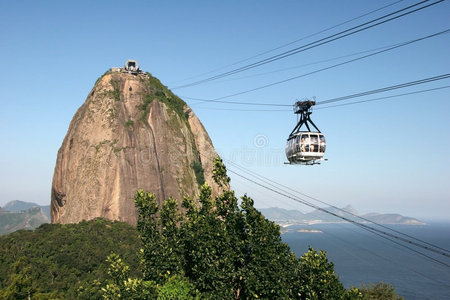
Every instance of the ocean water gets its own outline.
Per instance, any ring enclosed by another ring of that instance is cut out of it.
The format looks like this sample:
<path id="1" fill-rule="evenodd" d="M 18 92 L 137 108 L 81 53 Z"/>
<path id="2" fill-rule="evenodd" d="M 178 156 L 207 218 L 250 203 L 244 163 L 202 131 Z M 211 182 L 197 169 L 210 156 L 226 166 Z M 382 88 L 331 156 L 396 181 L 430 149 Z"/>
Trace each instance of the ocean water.
<path id="1" fill-rule="evenodd" d="M 289 231 L 281 235 L 283 241 L 289 244 L 291 250 L 300 256 L 307 251 L 309 245 L 318 250 L 326 250 L 329 261 L 334 263 L 335 271 L 346 288 L 353 286 L 359 287 L 362 283 L 370 283 L 385 282 L 395 286 L 397 294 L 408 300 L 413 299 L 450 299 L 450 267 L 442 265 L 369 232 L 351 224 L 323 224 L 319 225 L 305 226 L 296 225 L 288 227 Z M 436 245 L 450 251 L 450 223 L 432 223 L 427 225 L 421 226 L 389 225 L 391 228 Z M 441 255 L 436 255 L 412 246 L 407 246 L 450 265 L 450 259 Z M 298 229 L 314 229 L 322 231 L 321 233 L 297 232 Z"/>

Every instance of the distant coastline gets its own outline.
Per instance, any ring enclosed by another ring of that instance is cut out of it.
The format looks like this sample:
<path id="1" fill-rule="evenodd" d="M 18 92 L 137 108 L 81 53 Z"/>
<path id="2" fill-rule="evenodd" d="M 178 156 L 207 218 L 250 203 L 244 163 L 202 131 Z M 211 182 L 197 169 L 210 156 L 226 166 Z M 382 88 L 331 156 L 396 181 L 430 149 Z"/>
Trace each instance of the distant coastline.
<path id="1" fill-rule="evenodd" d="M 321 210 L 316 210 L 307 214 L 296 210 L 289 210 L 277 207 L 265 208 L 260 209 L 260 210 L 266 218 L 273 221 L 283 228 L 295 225 L 303 225 L 307 226 L 311 225 L 328 224 L 335 224 L 350 223 L 346 220 L 356 221 L 363 224 L 376 223 L 386 225 L 397 225 L 422 226 L 427 224 L 425 222 L 414 218 L 392 213 L 387 214 L 371 213 L 360 215 L 354 208 L 349 205 L 341 209 L 333 207 L 324 208 L 324 210 L 331 212 L 331 215 Z"/>

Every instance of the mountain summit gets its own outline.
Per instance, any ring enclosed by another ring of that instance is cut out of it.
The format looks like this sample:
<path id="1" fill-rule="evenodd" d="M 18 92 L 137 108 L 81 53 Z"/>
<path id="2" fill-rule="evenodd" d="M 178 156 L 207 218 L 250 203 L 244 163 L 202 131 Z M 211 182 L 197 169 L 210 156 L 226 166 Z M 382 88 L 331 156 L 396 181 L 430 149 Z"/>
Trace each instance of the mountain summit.
<path id="1" fill-rule="evenodd" d="M 133 200 L 136 190 L 142 189 L 155 193 L 159 202 L 170 197 L 181 199 L 185 194 L 195 198 L 199 193 L 199 186 L 205 182 L 212 186 L 214 195 L 218 193 L 219 188 L 212 179 L 213 160 L 217 154 L 205 129 L 199 120 L 186 103 L 175 95 L 156 78 L 149 73 L 144 73 L 137 68 L 130 70 L 126 64 L 125 68 L 112 68 L 98 79 L 83 105 L 79 108 L 72 120 L 57 157 L 52 186 L 51 201 L 51 211 L 52 223 L 74 223 L 99 217 L 136 224 L 137 214 Z"/>

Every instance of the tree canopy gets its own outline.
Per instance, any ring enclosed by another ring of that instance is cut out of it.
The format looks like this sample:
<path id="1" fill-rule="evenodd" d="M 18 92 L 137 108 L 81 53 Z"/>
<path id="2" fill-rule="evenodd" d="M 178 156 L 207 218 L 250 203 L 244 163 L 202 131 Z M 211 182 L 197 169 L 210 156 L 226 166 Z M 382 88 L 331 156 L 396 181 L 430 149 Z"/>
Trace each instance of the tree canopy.
<path id="1" fill-rule="evenodd" d="M 136 254 L 142 246 L 136 228 L 125 223 L 96 219 L 89 222 L 85 221 L 75 224 L 43 224 L 34 231 L 22 230 L 0 237 L 0 299 L 28 299 L 28 294 L 33 295 L 32 299 L 45 299 L 47 296 L 52 299 L 93 299 L 101 297 L 100 289 L 92 294 L 85 294 L 83 290 L 93 291 L 94 282 L 104 282 L 108 277 L 107 273 L 109 264 L 105 259 L 113 252 L 118 254 L 130 267 L 130 275 L 135 276 L 141 276 L 139 260 Z"/>

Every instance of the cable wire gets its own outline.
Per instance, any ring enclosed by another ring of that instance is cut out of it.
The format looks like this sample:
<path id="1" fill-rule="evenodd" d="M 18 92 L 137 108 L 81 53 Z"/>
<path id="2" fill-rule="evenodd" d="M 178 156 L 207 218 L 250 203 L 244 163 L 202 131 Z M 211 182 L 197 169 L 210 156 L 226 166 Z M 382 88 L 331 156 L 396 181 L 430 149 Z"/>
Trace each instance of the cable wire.
<path id="1" fill-rule="evenodd" d="M 338 67 L 344 65 L 357 61 L 380 54 L 389 51 L 405 46 L 427 39 L 441 35 L 450 33 L 450 29 L 445 29 L 447 30 L 442 31 L 426 36 L 405 42 L 395 46 L 366 55 L 353 59 L 340 63 L 327 67 L 313 71 L 286 79 L 268 84 L 247 90 L 240 92 L 208 100 L 203 102 L 216 102 L 223 99 L 232 97 L 240 95 L 259 90 L 280 84 L 300 78 Z"/>
<path id="2" fill-rule="evenodd" d="M 334 98 L 317 102 L 316 105 L 320 105 L 346 100 L 353 98 L 360 97 L 364 96 L 378 93 L 397 89 L 411 86 L 445 79 L 450 78 L 450 73 L 446 73 L 448 74 L 444 74 L 432 77 L 414 81 L 409 82 L 396 85 L 359 93 L 346 96 Z"/>
<path id="3" fill-rule="evenodd" d="M 323 101 L 319 101 L 316 105 L 319 105 L 347 100 L 352 98 L 356 98 L 397 89 L 413 86 L 426 83 L 450 78 L 450 73 L 446 74 L 443 74 L 432 77 L 399 84 L 359 93 L 328 99 Z M 239 105 L 264 106 L 291 107 L 293 106 L 286 104 L 270 103 L 258 103 L 250 102 L 228 101 L 215 101 L 207 99 L 192 98 L 188 97 L 183 97 L 186 99 L 190 99 L 208 102 L 221 103 Z M 441 87 L 414 92 L 390 96 L 366 100 L 338 105 L 333 106 L 329 106 L 316 109 L 317 110 L 326 108 L 359 103 L 374 101 L 378 100 L 406 95 L 445 88 L 448 86 Z M 279 110 L 282 111 L 288 111 L 286 110 Z M 260 110 L 263 111 L 268 111 L 266 110 Z"/>
<path id="4" fill-rule="evenodd" d="M 399 97 L 403 96 L 429 92 L 437 90 L 445 89 L 450 88 L 450 84 L 446 86 L 444 86 L 433 88 L 422 90 L 411 92 L 399 94 L 387 96 L 364 100 L 351 102 L 347 103 L 332 105 L 323 107 L 315 108 L 314 111 L 320 110 L 343 106 L 347 106 L 369 102 L 377 101 Z M 284 112 L 293 111 L 290 109 L 240 109 L 209 107 L 198 107 L 197 109 L 209 110 L 222 111 L 230 111 L 251 112 Z"/>
<path id="5" fill-rule="evenodd" d="M 423 249 L 431 251 L 430 249 L 420 244 L 415 243 L 403 238 L 387 232 L 373 228 L 367 225 L 363 224 L 351 219 L 344 217 L 320 207 L 309 202 L 303 199 L 286 194 L 274 189 L 267 186 L 238 173 L 232 170 L 227 169 L 232 173 L 253 183 L 268 190 L 295 201 L 316 209 L 344 220 L 360 227 L 363 229 L 373 233 L 375 232 L 382 235 L 386 238 L 390 238 L 400 240 L 407 243 L 412 244 Z M 397 244 L 429 259 L 430 260 L 450 268 L 450 265 L 448 264 L 407 246 L 399 243 Z M 436 252 L 439 254 L 443 255 L 442 253 Z M 390 241 L 394 242 L 393 240 Z"/>
<path id="6" fill-rule="evenodd" d="M 404 264 L 400 264 L 393 259 L 389 259 L 388 257 L 380 255 L 373 251 L 365 247 L 359 246 L 341 237 L 336 236 L 323 228 L 318 228 L 312 224 L 304 224 L 313 229 L 319 230 L 328 236 L 334 239 L 339 242 L 350 245 L 354 248 L 358 248 L 369 253 L 374 256 L 378 257 L 380 259 L 385 260 L 400 267 L 405 268 L 414 273 L 432 282 L 446 286 L 450 287 L 447 283 L 440 281 L 430 277 L 423 273 L 415 270 Z M 344 247 L 340 247 L 342 252 L 343 251 L 349 255 L 370 264 L 373 264 L 373 262 L 347 250 L 348 249 Z M 295 219 L 289 212 L 291 212 L 287 210 L 280 210 L 278 212 L 290 218 Z M 259 199 L 251 197 L 256 201 L 261 202 L 267 205 L 267 203 L 258 198 Z M 394 247 L 394 245 L 387 243 L 391 246 L 399 250 L 403 250 L 402 247 Z M 298 208 L 292 205 L 288 205 L 293 209 L 297 210 L 298 212 Z M 351 230 L 355 233 L 361 234 L 362 233 L 357 231 Z M 222 159 L 228 163 L 232 163 L 226 159 Z M 238 164 L 234 163 L 236 166 L 240 167 Z M 240 182 L 248 187 L 244 182 Z M 264 178 L 264 176 L 260 175 L 259 176 Z M 392 242 L 389 239 L 388 242 Z M 244 170 L 246 168 L 242 167 Z M 295 225 L 300 225 L 299 223 Z M 251 172 L 250 170 L 247 171 Z M 277 223 L 276 221 L 273 222 Z M 314 212 L 311 213 L 314 214 Z"/>
<path id="7" fill-rule="evenodd" d="M 290 42 L 265 51 L 260 53 L 235 62 L 213 70 L 197 75 L 190 77 L 178 82 L 181 82 L 200 77 L 204 75 L 210 74 L 227 68 L 250 60 L 254 58 L 259 57 L 266 54 L 293 44 L 306 39 L 320 34 L 348 23 L 384 9 L 403 1 L 404 0 L 400 0 L 368 12 L 361 15 L 340 23 L 324 29 L 309 35 L 300 38 Z"/>
<path id="8" fill-rule="evenodd" d="M 411 92 L 394 95 L 376 98 L 365 100 L 358 101 L 340 104 L 323 107 L 316 108 L 315 110 L 319 110 L 337 107 L 357 104 L 369 102 L 376 101 L 393 98 L 408 95 L 418 94 L 421 93 L 433 91 L 443 89 L 450 88 L 450 85 L 446 85 L 448 86 L 444 86 L 433 88 L 422 90 Z"/>
<path id="9" fill-rule="evenodd" d="M 395 45 L 391 45 L 387 46 L 379 47 L 369 50 L 362 51 L 335 57 L 321 60 L 303 64 L 290 67 L 266 72 L 249 75 L 235 78 L 214 81 L 209 84 L 213 84 L 226 82 L 235 81 L 261 76 L 276 73 L 304 67 L 323 63 L 338 60 L 344 58 L 355 56 L 361 54 L 367 53 L 383 49 L 390 47 Z"/>
<path id="10" fill-rule="evenodd" d="M 198 81 L 192 83 L 174 87 L 171 89 L 178 89 L 197 85 L 241 72 L 275 61 L 288 57 L 293 55 L 343 38 L 380 25 L 402 17 L 440 3 L 446 0 L 440 0 L 401 14 L 374 24 L 368 25 L 396 14 L 422 4 L 431 0 L 425 0 L 375 19 L 353 27 L 335 34 L 329 36 L 310 43 L 273 56 L 265 59 L 239 68 L 214 76 Z"/>
<path id="11" fill-rule="evenodd" d="M 275 188 L 283 188 L 291 191 L 295 193 L 333 208 L 347 214 L 378 226 L 385 229 L 389 230 L 407 237 L 427 245 L 436 249 L 426 249 L 439 254 L 450 258 L 450 251 L 446 249 L 430 243 L 399 231 L 364 217 L 357 215 L 353 213 L 340 208 L 321 200 L 313 197 L 301 192 L 295 190 L 289 187 L 282 184 L 276 182 L 255 172 L 253 172 L 237 164 L 232 161 L 223 159 L 228 163 L 239 169 L 245 173 L 249 175 L 257 178 L 267 184 Z M 292 196 L 296 196 L 285 190 L 284 191 Z M 438 249 L 441 251 L 436 251 Z M 428 248 L 427 246 L 423 247 Z"/>

